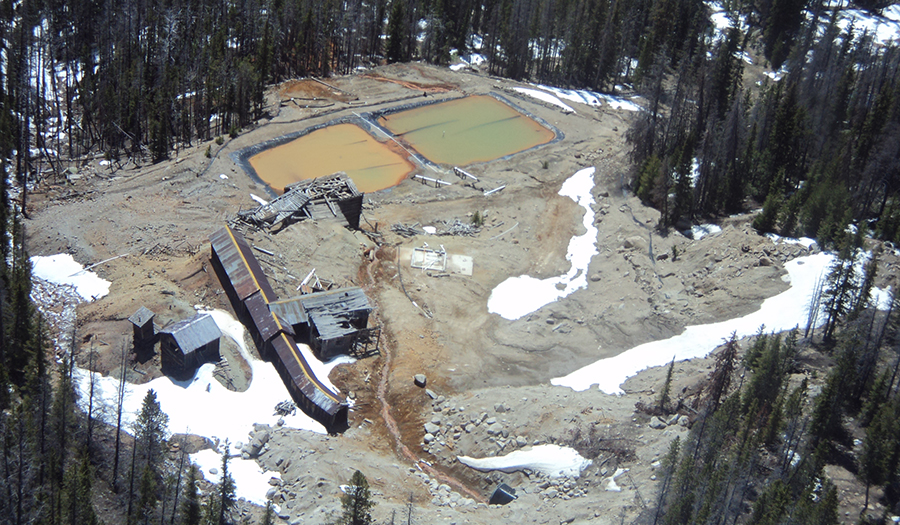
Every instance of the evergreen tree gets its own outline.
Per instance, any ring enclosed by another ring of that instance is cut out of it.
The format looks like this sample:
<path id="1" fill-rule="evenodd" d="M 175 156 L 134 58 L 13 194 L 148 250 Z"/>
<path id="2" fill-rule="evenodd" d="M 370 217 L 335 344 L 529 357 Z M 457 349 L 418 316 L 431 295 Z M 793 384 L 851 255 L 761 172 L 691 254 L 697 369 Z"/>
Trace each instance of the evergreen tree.
<path id="1" fill-rule="evenodd" d="M 141 410 L 135 422 L 135 437 L 142 456 L 145 460 L 145 466 L 153 472 L 157 469 L 163 452 L 163 448 L 168 435 L 168 415 L 163 412 L 153 389 L 149 389 L 143 401 Z"/>
<path id="2" fill-rule="evenodd" d="M 218 525 L 227 525 L 229 522 L 229 514 L 236 504 L 235 482 L 228 469 L 229 461 L 230 443 L 226 440 L 223 451 L 222 458 L 222 471 L 221 478 L 217 490 L 217 496 L 218 502 L 215 509 L 218 511 L 217 521 Z"/>
<path id="3" fill-rule="evenodd" d="M 367 479 L 358 469 L 350 479 L 350 483 L 345 492 L 341 497 L 342 513 L 339 523 L 342 525 L 369 525 L 374 523 L 370 510 L 374 507 L 375 503 L 372 499 Z"/>
<path id="4" fill-rule="evenodd" d="M 183 525 L 199 525 L 201 518 L 201 511 L 197 485 L 198 474 L 196 466 L 191 465 L 188 472 L 188 478 L 185 488 L 185 498 L 182 504 L 181 511 L 181 519 L 180 523 Z"/>
<path id="5" fill-rule="evenodd" d="M 856 264 L 856 253 L 853 247 L 846 243 L 840 251 L 829 272 L 823 293 L 824 311 L 827 317 L 824 332 L 824 338 L 827 343 L 833 341 L 837 324 L 850 310 L 853 303 L 857 275 Z"/>
<path id="6" fill-rule="evenodd" d="M 666 413 L 669 411 L 670 397 L 670 392 L 675 360 L 674 356 L 668 367 L 666 377 L 657 402 L 657 406 L 661 412 Z"/>
<path id="7" fill-rule="evenodd" d="M 877 413 L 867 429 L 861 455 L 859 459 L 861 476 L 866 485 L 865 500 L 863 511 L 868 508 L 870 487 L 884 484 L 889 478 L 890 468 L 895 462 L 893 455 L 897 453 L 898 445 L 900 438 L 900 423 L 897 419 L 896 407 L 891 404 L 885 404 Z"/>
<path id="8" fill-rule="evenodd" d="M 261 525 L 274 525 L 274 513 L 271 501 L 266 501 L 266 509 L 262 518 Z"/>
<path id="9" fill-rule="evenodd" d="M 399 62 L 408 60 L 408 55 L 405 50 L 406 46 L 406 42 L 409 37 L 407 30 L 405 8 L 404 4 L 406 0 L 391 0 L 391 8 L 388 26 L 388 41 L 386 54 L 389 62 Z"/>
<path id="10" fill-rule="evenodd" d="M 67 523 L 82 525 L 95 525 L 99 522 L 93 508 L 92 497 L 93 474 L 88 455 L 86 451 L 81 451 L 74 467 L 66 471 L 65 478 L 64 508 L 63 521 Z"/>

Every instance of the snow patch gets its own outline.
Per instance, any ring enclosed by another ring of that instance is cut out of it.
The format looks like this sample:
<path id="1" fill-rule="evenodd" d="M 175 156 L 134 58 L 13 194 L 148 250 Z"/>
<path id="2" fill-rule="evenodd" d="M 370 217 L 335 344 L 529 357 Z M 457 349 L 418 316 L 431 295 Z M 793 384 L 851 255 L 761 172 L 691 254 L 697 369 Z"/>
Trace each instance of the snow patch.
<path id="1" fill-rule="evenodd" d="M 783 237 L 773 233 L 766 233 L 765 236 L 770 239 L 776 244 L 782 243 L 787 244 L 798 244 L 804 246 L 808 251 L 816 243 L 815 239 L 805 237 L 797 238 Z"/>
<path id="2" fill-rule="evenodd" d="M 560 190 L 559 195 L 569 197 L 586 210 L 582 222 L 586 230 L 584 234 L 572 238 L 569 243 L 566 257 L 572 264 L 570 270 L 564 275 L 541 280 L 525 275 L 509 278 L 499 284 L 492 292 L 488 300 L 488 311 L 510 320 L 516 320 L 574 292 L 587 286 L 587 270 L 592 257 L 598 253 L 596 242 L 598 231 L 594 224 L 594 212 L 592 208 L 595 201 L 591 192 L 594 185 L 593 175 L 596 168 L 591 167 L 580 170 L 564 182 Z"/>
<path id="3" fill-rule="evenodd" d="M 837 25 L 844 31 L 852 24 L 856 35 L 860 35 L 865 32 L 872 36 L 875 43 L 885 46 L 898 43 L 900 39 L 900 5 L 893 5 L 884 9 L 881 16 L 859 9 L 845 9 L 841 11 Z"/>
<path id="4" fill-rule="evenodd" d="M 782 279 L 791 284 L 790 289 L 764 301 L 759 310 L 740 318 L 704 325 L 687 326 L 681 334 L 667 339 L 643 344 L 610 358 L 602 359 L 562 377 L 550 380 L 552 385 L 565 386 L 582 392 L 597 383 L 600 390 L 609 394 L 622 394 L 621 384 L 628 378 L 647 368 L 666 365 L 674 357 L 676 361 L 705 357 L 735 333 L 738 339 L 756 334 L 760 326 L 764 326 L 767 332 L 782 332 L 807 324 L 809 302 L 818 281 L 828 274 L 836 258 L 835 254 L 821 253 L 797 258 L 784 264 L 789 274 Z M 891 289 L 883 290 L 876 287 L 872 289 L 871 304 L 881 310 L 887 310 L 890 305 Z M 857 260 L 860 273 L 870 254 L 865 254 Z M 824 322 L 824 316 L 819 316 L 819 326 Z"/>
<path id="5" fill-rule="evenodd" d="M 111 283 L 101 278 L 91 271 L 87 270 L 69 254 L 58 254 L 49 256 L 31 256 L 32 270 L 32 275 L 39 278 L 56 284 L 74 287 L 82 300 L 89 302 L 102 297 L 108 294 Z"/>
<path id="6" fill-rule="evenodd" d="M 788 330 L 806 324 L 809 299 L 820 277 L 827 274 L 835 257 L 831 254 L 821 253 L 795 259 L 785 264 L 791 286 L 788 290 L 764 301 L 759 310 L 743 317 L 717 323 L 689 326 L 679 335 L 663 340 L 643 344 L 610 358 L 602 359 L 562 377 L 551 380 L 551 384 L 583 391 L 597 383 L 601 391 L 611 394 L 622 394 L 621 384 L 628 378 L 647 368 L 666 365 L 674 356 L 676 361 L 704 357 L 729 338 L 732 332 L 736 332 L 738 338 L 754 335 L 763 324 L 767 332 Z"/>
<path id="7" fill-rule="evenodd" d="M 251 459 L 245 460 L 238 456 L 230 459 L 228 465 L 229 472 L 235 483 L 235 491 L 237 498 L 241 498 L 258 505 L 265 506 L 267 501 L 266 494 L 271 487 L 269 480 L 274 477 L 281 480 L 281 473 L 276 471 L 267 471 L 261 468 L 257 462 Z M 206 449 L 189 456 L 192 462 L 197 465 L 204 478 L 213 483 L 221 483 L 222 471 L 222 456 L 217 450 Z M 212 474 L 213 469 L 217 474 Z"/>
<path id="8" fill-rule="evenodd" d="M 528 88 L 515 87 L 513 90 L 531 97 L 557 106 L 567 113 L 575 113 L 575 110 L 563 102 L 557 97 L 546 92 Z"/>
<path id="9" fill-rule="evenodd" d="M 617 484 L 615 480 L 624 473 L 628 471 L 628 469 L 621 468 L 617 468 L 613 475 L 607 478 L 606 477 L 607 485 L 604 490 L 612 492 L 621 492 L 622 488 Z"/>
<path id="10" fill-rule="evenodd" d="M 692 158 L 691 173 L 690 172 L 691 185 L 692 187 L 696 188 L 697 182 L 699 178 L 700 163 L 697 157 Z"/>
<path id="11" fill-rule="evenodd" d="M 708 235 L 717 233 L 722 231 L 720 226 L 713 224 L 701 224 L 699 225 L 693 225 L 691 228 L 692 238 L 695 240 L 699 240 Z"/>
<path id="12" fill-rule="evenodd" d="M 549 444 L 523 448 L 502 456 L 483 458 L 474 458 L 466 456 L 458 456 L 457 459 L 464 464 L 479 471 L 490 471 L 495 470 L 509 473 L 526 469 L 540 472 L 549 477 L 554 478 L 579 476 L 584 469 L 591 465 L 592 461 L 583 457 L 575 449 Z"/>
<path id="13" fill-rule="evenodd" d="M 543 85 L 535 86 L 550 93 L 562 99 L 595 107 L 599 107 L 605 102 L 612 109 L 618 110 L 621 109 L 631 111 L 642 111 L 641 107 L 635 103 L 624 98 L 583 89 L 577 90 L 573 90 Z"/>

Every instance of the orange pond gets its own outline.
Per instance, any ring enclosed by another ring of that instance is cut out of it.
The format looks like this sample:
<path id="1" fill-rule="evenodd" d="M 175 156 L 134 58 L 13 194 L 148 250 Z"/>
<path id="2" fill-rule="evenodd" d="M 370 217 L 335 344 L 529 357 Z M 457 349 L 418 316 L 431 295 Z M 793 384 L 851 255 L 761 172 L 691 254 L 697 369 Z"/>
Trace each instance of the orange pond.
<path id="1" fill-rule="evenodd" d="M 317 130 L 285 144 L 269 149 L 251 157 L 249 162 L 261 179 L 279 192 L 287 185 L 302 180 L 329 175 L 338 171 L 344 171 L 350 176 L 359 190 L 363 192 L 371 192 L 396 185 L 414 169 L 414 165 L 406 160 L 406 154 L 398 154 L 385 144 L 381 143 L 358 126 L 351 124 L 339 124 Z"/>

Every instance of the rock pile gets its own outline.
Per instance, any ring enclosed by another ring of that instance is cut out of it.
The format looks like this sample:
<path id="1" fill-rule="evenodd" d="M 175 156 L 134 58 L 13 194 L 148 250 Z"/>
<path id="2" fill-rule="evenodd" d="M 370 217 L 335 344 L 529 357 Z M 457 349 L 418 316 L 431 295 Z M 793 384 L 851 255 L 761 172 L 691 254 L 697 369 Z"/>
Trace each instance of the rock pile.
<path id="1" fill-rule="evenodd" d="M 664 419 L 659 416 L 654 416 L 649 423 L 649 427 L 658 430 L 664 429 L 670 426 L 679 425 L 683 427 L 688 427 L 689 423 L 689 418 L 687 415 L 671 414 L 668 418 Z"/>
<path id="2" fill-rule="evenodd" d="M 472 499 L 451 490 L 450 486 L 439 482 L 431 478 L 423 472 L 416 472 L 416 476 L 420 478 L 427 486 L 432 496 L 431 503 L 436 506 L 449 507 L 453 508 L 458 507 L 473 507 L 477 505 L 483 506 L 483 504 L 478 504 Z"/>
<path id="3" fill-rule="evenodd" d="M 268 441 L 270 436 L 267 428 L 259 428 L 251 432 L 249 442 L 240 447 L 242 459 L 249 459 L 258 457 L 261 454 L 268 450 Z"/>
<path id="4" fill-rule="evenodd" d="M 506 419 L 500 419 L 485 412 L 475 413 L 467 413 L 465 407 L 456 407 L 443 396 L 438 396 L 432 402 L 432 416 L 423 426 L 424 433 L 422 441 L 423 450 L 436 456 L 460 448 L 466 450 L 483 450 L 484 454 L 492 456 L 501 452 L 529 445 L 528 439 L 522 435 L 517 435 L 512 426 Z M 507 405 L 499 403 L 494 406 L 494 413 L 505 414 L 513 410 Z"/>

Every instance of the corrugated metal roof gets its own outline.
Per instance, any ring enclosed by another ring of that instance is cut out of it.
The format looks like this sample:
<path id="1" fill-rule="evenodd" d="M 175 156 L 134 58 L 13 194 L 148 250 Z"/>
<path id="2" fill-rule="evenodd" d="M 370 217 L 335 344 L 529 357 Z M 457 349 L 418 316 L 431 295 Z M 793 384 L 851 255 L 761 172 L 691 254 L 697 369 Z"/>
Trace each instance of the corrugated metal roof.
<path id="1" fill-rule="evenodd" d="M 362 289 L 358 287 L 348 287 L 305 295 L 297 298 L 302 304 L 305 311 L 309 314 L 314 312 L 323 313 L 327 312 L 336 313 L 365 310 L 370 311 L 372 310 L 367 297 Z"/>
<path id="2" fill-rule="evenodd" d="M 210 235 L 211 244 L 240 300 L 244 300 L 258 290 L 262 293 L 266 302 L 276 299 L 275 294 L 246 241 L 241 234 L 227 226 Z"/>
<path id="3" fill-rule="evenodd" d="M 297 300 L 301 303 L 305 313 L 311 324 L 314 324 L 320 339 L 327 340 L 338 338 L 355 333 L 359 329 L 350 323 L 353 313 L 364 312 L 369 313 L 372 309 L 364 292 L 360 287 L 349 287 L 301 296 Z"/>
<path id="4" fill-rule="evenodd" d="M 171 334 L 184 354 L 188 354 L 201 347 L 211 342 L 220 338 L 222 334 L 212 317 L 208 314 L 203 313 L 196 315 L 192 318 L 180 321 L 160 330 L 160 333 Z"/>
<path id="5" fill-rule="evenodd" d="M 261 294 L 257 293 L 245 299 L 244 304 L 255 326 L 263 341 L 268 341 L 277 335 L 283 328 L 279 320 L 270 311 L 267 303 L 264 299 Z"/>
<path id="6" fill-rule="evenodd" d="M 269 303 L 269 307 L 270 311 L 278 316 L 282 320 L 289 324 L 293 325 L 304 324 L 308 322 L 308 318 L 299 298 L 286 300 Z"/>
<path id="7" fill-rule="evenodd" d="M 284 334 L 272 340 L 271 344 L 277 356 L 293 382 L 304 395 L 325 412 L 333 416 L 345 403 L 340 397 L 322 384 L 311 371 L 308 364 L 294 342 Z"/>
<path id="8" fill-rule="evenodd" d="M 309 314 L 311 324 L 314 325 L 320 339 L 325 340 L 334 339 L 355 333 L 359 330 L 351 325 L 348 313 L 341 314 L 329 313 L 316 313 L 314 312 Z"/>
<path id="9" fill-rule="evenodd" d="M 152 320 L 155 315 L 155 313 L 142 305 L 128 320 L 138 327 L 142 327 L 148 322 Z"/>

